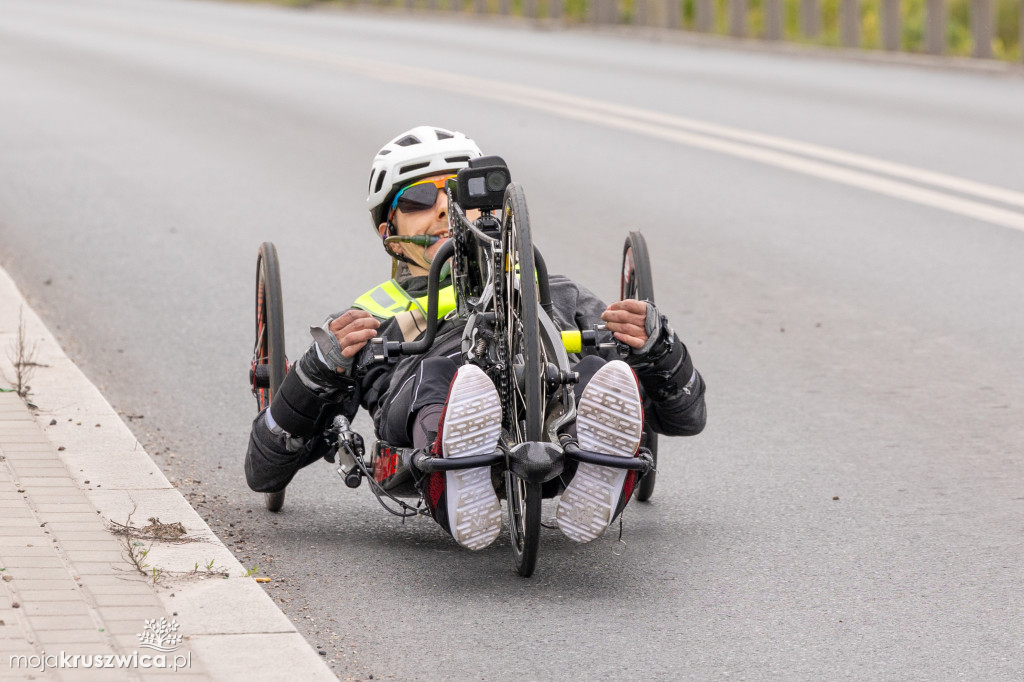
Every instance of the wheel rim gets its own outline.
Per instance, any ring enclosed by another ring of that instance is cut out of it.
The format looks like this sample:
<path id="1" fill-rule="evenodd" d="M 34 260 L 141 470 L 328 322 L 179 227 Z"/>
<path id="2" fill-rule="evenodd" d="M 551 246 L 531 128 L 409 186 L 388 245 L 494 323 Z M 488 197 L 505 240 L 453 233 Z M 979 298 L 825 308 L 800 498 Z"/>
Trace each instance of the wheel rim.
<path id="1" fill-rule="evenodd" d="M 620 299 L 624 300 L 636 297 L 636 279 L 634 276 L 634 262 L 632 246 L 627 244 L 623 263 L 622 280 L 620 290 Z"/>
<path id="2" fill-rule="evenodd" d="M 268 333 L 266 315 L 266 285 L 265 262 L 261 252 L 258 265 L 258 276 L 256 292 L 256 345 L 254 349 L 253 370 L 258 365 L 265 365 L 270 363 Z M 255 389 L 259 409 L 263 409 L 269 405 L 271 397 L 271 391 L 269 387 Z"/>
<path id="3" fill-rule="evenodd" d="M 267 369 L 268 387 L 254 389 L 260 410 L 267 407 L 284 379 L 288 366 L 284 345 L 283 308 L 280 278 L 276 249 L 272 243 L 266 242 L 261 245 L 258 258 L 255 297 L 256 309 L 255 340 L 251 370 L 255 372 L 258 365 L 265 365 Z"/>

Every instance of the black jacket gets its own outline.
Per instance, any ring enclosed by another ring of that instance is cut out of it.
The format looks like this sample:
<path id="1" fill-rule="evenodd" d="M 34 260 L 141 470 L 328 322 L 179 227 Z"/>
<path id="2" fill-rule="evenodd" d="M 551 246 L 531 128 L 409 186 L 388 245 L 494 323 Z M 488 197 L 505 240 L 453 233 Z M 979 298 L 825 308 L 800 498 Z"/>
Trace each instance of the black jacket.
<path id="1" fill-rule="evenodd" d="M 394 365 L 373 365 L 360 372 L 341 389 L 336 386 L 312 386 L 307 388 L 318 395 L 316 404 L 324 406 L 315 427 L 298 434 L 268 426 L 263 410 L 254 421 L 245 466 L 248 483 L 253 490 L 267 492 L 283 489 L 299 469 L 326 454 L 316 446 L 317 435 L 335 414 L 343 414 L 351 420 L 361 406 L 374 416 L 375 425 L 379 425 L 380 410 L 390 390 L 397 390 L 426 357 L 450 355 L 459 351 L 465 321 L 457 319 L 440 321 L 433 345 L 424 355 L 406 357 Z M 705 384 L 693 365 L 687 349 L 662 318 L 661 336 L 644 356 L 630 354 L 625 359 L 636 372 L 642 388 L 646 421 L 655 432 L 670 436 L 697 435 L 706 423 Z M 601 322 L 600 317 L 607 306 L 592 292 L 563 276 L 552 274 L 549 278 L 554 324 L 561 330 L 586 330 Z M 382 321 L 376 336 L 392 341 L 404 340 L 395 317 Z M 421 296 L 426 291 L 426 277 L 415 277 L 401 282 L 411 296 Z M 614 350 L 585 348 L 583 354 L 599 354 L 609 360 L 622 359 Z M 283 396 L 279 391 L 271 410 L 277 415 L 276 404 Z M 306 353 L 316 353 L 315 343 Z M 571 361 L 583 356 L 570 356 Z"/>

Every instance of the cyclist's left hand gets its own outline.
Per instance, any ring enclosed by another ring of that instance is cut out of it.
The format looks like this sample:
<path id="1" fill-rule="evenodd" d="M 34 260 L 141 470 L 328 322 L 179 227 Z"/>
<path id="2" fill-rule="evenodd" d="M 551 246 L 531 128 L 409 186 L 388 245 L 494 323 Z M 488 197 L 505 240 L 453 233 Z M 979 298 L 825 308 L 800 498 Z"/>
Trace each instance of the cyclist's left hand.
<path id="1" fill-rule="evenodd" d="M 647 344 L 649 336 L 647 329 L 648 311 L 649 302 L 630 299 L 610 304 L 602 314 L 601 318 L 605 323 L 609 331 L 612 331 L 615 338 L 634 349 L 641 349 Z"/>

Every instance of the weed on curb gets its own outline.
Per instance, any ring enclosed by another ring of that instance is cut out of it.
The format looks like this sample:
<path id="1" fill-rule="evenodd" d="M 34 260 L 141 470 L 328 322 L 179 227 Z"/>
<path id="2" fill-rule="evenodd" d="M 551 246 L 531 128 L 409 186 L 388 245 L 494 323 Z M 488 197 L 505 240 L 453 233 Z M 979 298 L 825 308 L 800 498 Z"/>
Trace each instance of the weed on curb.
<path id="1" fill-rule="evenodd" d="M 171 571 L 154 567 L 146 561 L 154 542 L 181 544 L 201 541 L 197 538 L 189 537 L 181 522 L 161 523 L 157 517 L 150 517 L 148 526 L 138 527 L 133 524 L 132 519 L 137 510 L 137 503 L 132 499 L 132 509 L 123 524 L 108 519 L 108 530 L 119 537 L 123 547 L 126 560 L 133 565 L 139 574 L 150 580 L 154 586 L 169 578 L 186 578 L 229 577 L 228 571 L 214 567 L 214 560 L 210 560 L 205 566 L 205 571 L 200 572 L 198 561 L 192 571 Z M 258 567 L 254 567 L 251 572 L 255 573 Z M 148 547 L 144 541 L 150 541 Z"/>

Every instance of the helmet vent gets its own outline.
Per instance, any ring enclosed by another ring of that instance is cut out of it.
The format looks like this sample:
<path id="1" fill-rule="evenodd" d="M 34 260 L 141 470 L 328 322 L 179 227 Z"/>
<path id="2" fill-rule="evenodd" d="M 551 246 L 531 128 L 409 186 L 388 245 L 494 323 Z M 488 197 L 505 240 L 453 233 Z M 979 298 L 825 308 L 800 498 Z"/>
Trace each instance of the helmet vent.
<path id="1" fill-rule="evenodd" d="M 379 174 L 374 191 L 375 192 L 379 192 L 383 185 L 386 174 L 387 176 L 387 171 L 383 171 Z"/>
<path id="2" fill-rule="evenodd" d="M 431 163 L 428 161 L 404 166 L 399 170 L 400 175 L 404 175 L 404 174 L 428 167 Z"/>
<path id="3" fill-rule="evenodd" d="M 383 149 L 379 151 L 378 156 L 383 156 L 391 153 L 391 149 Z"/>
<path id="4" fill-rule="evenodd" d="M 420 144 L 420 140 L 416 137 L 411 135 L 407 135 L 394 143 L 395 144 L 402 147 L 406 147 L 418 144 Z"/>
<path id="5" fill-rule="evenodd" d="M 468 162 L 471 158 L 468 156 L 457 156 L 453 157 L 446 157 L 445 161 L 449 163 L 464 162 Z"/>
<path id="6" fill-rule="evenodd" d="M 454 135 L 447 131 L 439 129 L 434 129 L 438 140 L 446 139 L 450 139 L 454 138 Z"/>

